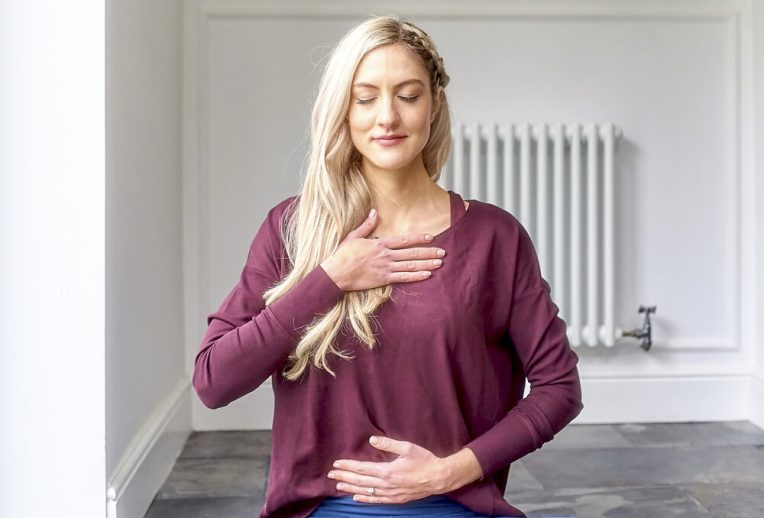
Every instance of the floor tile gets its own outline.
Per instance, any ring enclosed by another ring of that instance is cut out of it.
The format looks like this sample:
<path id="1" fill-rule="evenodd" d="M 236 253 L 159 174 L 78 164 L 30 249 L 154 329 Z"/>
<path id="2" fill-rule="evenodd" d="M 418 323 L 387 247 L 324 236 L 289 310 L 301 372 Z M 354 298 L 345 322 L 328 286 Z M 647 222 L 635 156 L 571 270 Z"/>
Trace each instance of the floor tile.
<path id="1" fill-rule="evenodd" d="M 544 489 L 538 480 L 529 473 L 521 459 L 512 463 L 508 480 L 506 494 L 511 491 L 515 492 L 520 491 Z"/>
<path id="2" fill-rule="evenodd" d="M 764 494 L 763 485 L 759 483 L 743 483 L 733 482 L 725 484 L 701 484 L 688 486 L 687 490 L 706 508 L 715 516 L 723 517 L 758 518 L 764 516 Z"/>
<path id="3" fill-rule="evenodd" d="M 723 441 L 730 445 L 764 445 L 764 430 L 747 421 L 736 421 L 732 422 L 715 423 L 720 429 L 720 433 Z"/>
<path id="4" fill-rule="evenodd" d="M 615 430 L 613 426 L 609 425 L 569 425 L 559 432 L 553 439 L 542 446 L 543 450 L 556 449 L 568 449 L 609 448 L 628 447 L 632 445 L 626 438 Z"/>
<path id="5" fill-rule="evenodd" d="M 155 500 L 144 518 L 257 518 L 263 506 L 264 498 L 190 498 L 188 499 L 175 499 Z"/>
<path id="6" fill-rule="evenodd" d="M 672 486 L 645 486 L 641 487 L 626 487 L 567 489 L 552 492 L 546 491 L 531 491 L 513 494 L 509 502 L 526 513 L 528 517 L 571 516 L 584 518 L 613 517 L 623 518 L 674 517 L 703 518 L 712 516 L 693 496 L 686 488 Z"/>
<path id="7" fill-rule="evenodd" d="M 171 498 L 245 497 L 262 497 L 265 493 L 265 483 L 267 471 L 267 459 L 217 458 L 179 458 L 174 468 L 157 495 L 158 499 Z"/>
<path id="8" fill-rule="evenodd" d="M 612 425 L 615 431 L 625 437 L 627 441 L 635 446 L 663 447 L 749 445 L 764 444 L 764 431 L 749 422 L 735 422 L 664 423 L 634 424 L 622 424 Z"/>
<path id="9" fill-rule="evenodd" d="M 652 448 L 660 448 L 687 447 L 695 445 L 708 445 L 708 439 L 705 434 L 701 423 L 650 423 L 644 424 L 636 423 L 612 425 L 614 429 L 623 436 L 634 446 L 648 446 Z"/>
<path id="10" fill-rule="evenodd" d="M 544 488 L 554 490 L 565 487 L 597 487 L 741 481 L 760 481 L 764 485 L 764 451 L 754 446 L 726 446 L 713 448 L 624 448 L 596 450 L 592 449 L 578 451 L 566 450 L 537 450 L 522 459 L 529 473 L 539 481 Z"/>
<path id="11" fill-rule="evenodd" d="M 259 457 L 271 455 L 271 431 L 220 431 L 218 432 L 193 432 L 189 438 L 181 454 L 182 458 L 203 457 Z"/>

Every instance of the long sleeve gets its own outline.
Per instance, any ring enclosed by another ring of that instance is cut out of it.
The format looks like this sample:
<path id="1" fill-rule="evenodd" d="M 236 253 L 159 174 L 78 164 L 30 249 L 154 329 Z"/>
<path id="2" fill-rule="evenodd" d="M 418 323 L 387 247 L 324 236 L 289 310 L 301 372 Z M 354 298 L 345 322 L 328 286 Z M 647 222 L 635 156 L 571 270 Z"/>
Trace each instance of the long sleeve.
<path id="1" fill-rule="evenodd" d="M 315 317 L 327 313 L 345 294 L 319 264 L 284 295 L 266 307 L 262 294 L 279 280 L 279 264 L 284 252 L 280 234 L 280 204 L 270 210 L 253 241 L 239 280 L 217 310 L 207 317 L 208 327 L 195 360 L 192 384 L 199 398 L 209 408 L 221 408 L 256 389 L 277 370 L 281 368 L 301 337 L 300 329 L 311 323 Z"/>
<path id="2" fill-rule="evenodd" d="M 513 284 L 513 295 L 507 327 L 509 337 L 531 385 L 530 393 L 511 409 L 499 422 L 465 446 L 473 451 L 483 471 L 482 479 L 539 448 L 574 419 L 583 409 L 580 381 L 577 368 L 578 356 L 570 347 L 566 334 L 566 323 L 558 316 L 559 308 L 552 300 L 550 286 L 541 275 L 538 259 L 530 237 L 519 222 L 517 256 Z"/>

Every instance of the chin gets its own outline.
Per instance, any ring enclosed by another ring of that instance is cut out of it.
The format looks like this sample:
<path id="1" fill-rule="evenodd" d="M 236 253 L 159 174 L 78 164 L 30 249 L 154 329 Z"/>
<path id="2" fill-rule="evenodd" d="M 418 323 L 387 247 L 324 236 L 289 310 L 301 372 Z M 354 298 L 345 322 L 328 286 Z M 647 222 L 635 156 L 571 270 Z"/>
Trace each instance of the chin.
<path id="1" fill-rule="evenodd" d="M 376 168 L 388 170 L 397 170 L 402 169 L 407 167 L 411 164 L 413 160 L 396 160 L 394 161 L 370 161 Z"/>
<path id="2" fill-rule="evenodd" d="M 405 168 L 409 166 L 414 162 L 418 155 L 417 153 L 397 153 L 381 154 L 375 153 L 367 156 L 368 162 L 378 168 L 383 169 L 395 170 Z"/>

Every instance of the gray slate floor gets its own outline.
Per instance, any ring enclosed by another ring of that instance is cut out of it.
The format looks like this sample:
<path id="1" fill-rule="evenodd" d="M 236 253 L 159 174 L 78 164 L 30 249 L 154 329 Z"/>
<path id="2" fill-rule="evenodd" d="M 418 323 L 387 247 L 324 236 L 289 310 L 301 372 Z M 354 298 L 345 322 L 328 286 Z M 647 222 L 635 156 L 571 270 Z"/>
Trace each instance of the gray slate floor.
<path id="1" fill-rule="evenodd" d="M 570 425 L 543 447 L 513 464 L 505 498 L 531 517 L 693 517 L 764 517 L 764 431 L 748 422 L 709 422 L 703 423 L 592 425 Z M 144 518 L 256 518 L 263 504 L 268 474 L 271 435 L 269 431 L 193 433 L 165 483 Z"/>

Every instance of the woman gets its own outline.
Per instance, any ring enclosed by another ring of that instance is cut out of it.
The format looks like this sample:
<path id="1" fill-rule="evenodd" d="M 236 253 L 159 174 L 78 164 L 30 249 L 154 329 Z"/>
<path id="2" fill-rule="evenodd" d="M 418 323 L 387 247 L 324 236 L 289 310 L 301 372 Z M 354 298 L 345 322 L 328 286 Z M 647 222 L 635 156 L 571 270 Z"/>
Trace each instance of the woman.
<path id="1" fill-rule="evenodd" d="M 300 192 L 272 207 L 253 240 L 240 280 L 217 311 L 208 316 L 208 328 L 195 361 L 193 385 L 204 405 L 217 409 L 253 391 L 271 375 L 275 399 L 272 454 L 263 517 L 396 516 L 525 516 L 504 499 L 510 463 L 541 447 L 583 410 L 576 356 L 567 343 L 565 322 L 559 318 L 528 233 L 513 216 L 499 207 L 444 190 L 436 184 L 450 150 L 450 121 L 445 89 L 450 79 L 433 42 L 420 28 L 391 16 L 370 18 L 349 31 L 335 48 L 326 66 L 312 114 L 310 159 Z M 531 392 L 523 399 L 526 376 L 531 382 Z"/>

